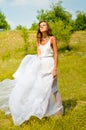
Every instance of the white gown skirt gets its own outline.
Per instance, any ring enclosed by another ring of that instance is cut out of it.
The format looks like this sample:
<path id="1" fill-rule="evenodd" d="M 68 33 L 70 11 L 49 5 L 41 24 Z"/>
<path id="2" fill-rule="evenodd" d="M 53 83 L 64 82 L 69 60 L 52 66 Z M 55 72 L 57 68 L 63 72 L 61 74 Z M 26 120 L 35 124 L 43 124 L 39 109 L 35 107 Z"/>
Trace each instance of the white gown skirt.
<path id="1" fill-rule="evenodd" d="M 39 57 L 36 55 L 27 55 L 22 61 L 19 67 L 15 73 L 13 75 L 14 79 L 13 80 L 7 79 L 0 82 L 0 109 L 4 111 L 7 114 L 11 114 L 15 125 L 21 125 L 24 121 L 28 120 L 31 116 L 36 116 L 41 119 L 41 118 L 54 114 L 59 111 L 62 107 L 61 100 L 59 101 L 60 103 L 60 105 L 55 101 L 54 92 L 58 91 L 57 84 L 57 80 L 53 79 L 52 75 L 52 71 L 54 63 L 53 57 L 43 58 Z M 59 95 L 60 97 L 60 94 Z"/>

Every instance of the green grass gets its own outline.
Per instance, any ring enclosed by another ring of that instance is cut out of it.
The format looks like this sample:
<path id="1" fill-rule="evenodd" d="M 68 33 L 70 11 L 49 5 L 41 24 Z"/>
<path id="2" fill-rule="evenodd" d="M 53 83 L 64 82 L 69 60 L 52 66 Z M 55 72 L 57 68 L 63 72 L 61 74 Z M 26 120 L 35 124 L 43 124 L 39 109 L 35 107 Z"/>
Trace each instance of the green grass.
<path id="1" fill-rule="evenodd" d="M 64 115 L 65 116 L 53 116 L 41 119 L 41 120 L 35 117 L 31 117 L 28 121 L 24 122 L 21 126 L 14 126 L 11 116 L 8 116 L 4 115 L 4 112 L 0 111 L 0 130 L 85 130 L 86 128 L 86 36 L 86 32 L 77 32 L 71 36 L 70 47 L 73 49 L 70 51 L 59 52 L 58 74 L 58 82 L 60 91 L 62 98 L 63 103 L 65 112 Z M 4 32 L 0 34 L 0 55 L 0 80 L 2 80 L 6 78 L 12 78 L 12 75 L 16 70 L 21 61 L 24 56 L 24 50 L 22 49 L 18 49 L 20 48 L 18 47 L 22 48 L 23 44 L 24 44 L 18 32 L 10 32 L 9 34 L 11 35 L 6 35 L 8 34 L 8 32 Z M 34 39 L 31 43 L 30 47 L 29 52 L 35 53 L 34 49 Z M 18 40 L 19 38 L 21 39 L 17 44 L 17 40 L 12 41 L 13 40 L 11 36 L 15 35 L 14 36 L 18 35 Z M 5 53 L 5 51 L 10 53 L 10 57 L 9 55 L 7 59 L 6 57 L 4 53 Z M 6 48 L 7 45 L 4 44 L 12 45 L 10 47 Z M 4 40 L 8 38 L 10 40 L 7 40 L 6 44 Z M 15 48 L 17 48 L 17 52 L 16 50 Z M 11 52 L 9 51 L 12 50 Z M 15 42 L 15 46 L 14 44 Z M 1 52 L 2 50 L 2 54 Z"/>

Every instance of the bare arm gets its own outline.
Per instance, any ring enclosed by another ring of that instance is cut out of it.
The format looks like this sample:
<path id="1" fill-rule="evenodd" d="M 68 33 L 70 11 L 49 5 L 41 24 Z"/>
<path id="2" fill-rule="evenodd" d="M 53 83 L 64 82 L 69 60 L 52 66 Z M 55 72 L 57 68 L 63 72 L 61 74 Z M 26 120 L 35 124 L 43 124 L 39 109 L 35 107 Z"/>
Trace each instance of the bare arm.
<path id="1" fill-rule="evenodd" d="M 54 64 L 53 73 L 53 77 L 56 77 L 57 70 L 58 60 L 58 51 L 57 42 L 55 37 L 52 37 L 51 39 L 51 43 L 54 53 Z"/>
<path id="2" fill-rule="evenodd" d="M 51 42 L 52 48 L 53 46 L 54 56 L 54 68 L 52 68 L 56 70 L 57 69 L 58 61 L 58 53 L 57 42 L 55 37 L 52 37 Z"/>

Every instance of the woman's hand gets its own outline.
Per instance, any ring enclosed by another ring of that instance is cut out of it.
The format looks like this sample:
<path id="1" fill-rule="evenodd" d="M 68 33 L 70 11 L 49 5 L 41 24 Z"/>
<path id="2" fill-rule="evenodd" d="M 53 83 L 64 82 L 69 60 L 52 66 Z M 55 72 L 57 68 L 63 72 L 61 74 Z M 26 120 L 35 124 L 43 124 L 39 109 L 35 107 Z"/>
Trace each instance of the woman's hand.
<path id="1" fill-rule="evenodd" d="M 57 70 L 55 69 L 53 69 L 52 74 L 53 78 L 56 78 L 57 74 Z"/>

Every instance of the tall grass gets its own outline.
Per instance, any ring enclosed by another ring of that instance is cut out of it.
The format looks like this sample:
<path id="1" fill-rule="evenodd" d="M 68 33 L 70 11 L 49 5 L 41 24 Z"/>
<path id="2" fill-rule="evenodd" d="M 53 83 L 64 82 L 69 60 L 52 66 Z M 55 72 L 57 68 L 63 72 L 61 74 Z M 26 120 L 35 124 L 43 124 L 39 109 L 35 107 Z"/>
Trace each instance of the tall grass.
<path id="1" fill-rule="evenodd" d="M 86 128 L 86 36 L 86 32 L 77 32 L 71 36 L 70 46 L 72 49 L 71 51 L 67 51 L 63 49 L 64 51 L 59 52 L 58 74 L 58 81 L 59 89 L 61 94 L 64 107 L 64 111 L 65 111 L 63 116 L 53 116 L 41 119 L 41 120 L 36 117 L 32 116 L 29 120 L 25 122 L 20 126 L 14 126 L 11 116 L 8 116 L 4 115 L 4 112 L 0 111 L 0 130 L 85 130 Z M 23 40 L 20 36 L 19 32 L 11 31 L 13 32 L 4 32 L 0 34 L 0 80 L 2 80 L 6 78 L 12 78 L 12 75 L 16 70 L 21 61 L 24 56 L 24 51 L 23 46 L 24 42 Z M 32 54 L 36 53 L 35 46 L 35 32 L 32 36 L 32 32 L 30 32 L 30 41 L 31 45 L 29 46 L 28 53 L 32 53 Z M 65 47 L 60 44 L 58 44 L 60 50 Z M 10 56 L 6 57 L 5 52 L 10 54 Z M 15 40 L 13 40 L 13 35 L 15 38 Z M 78 38 L 79 36 L 79 40 L 78 42 Z"/>

